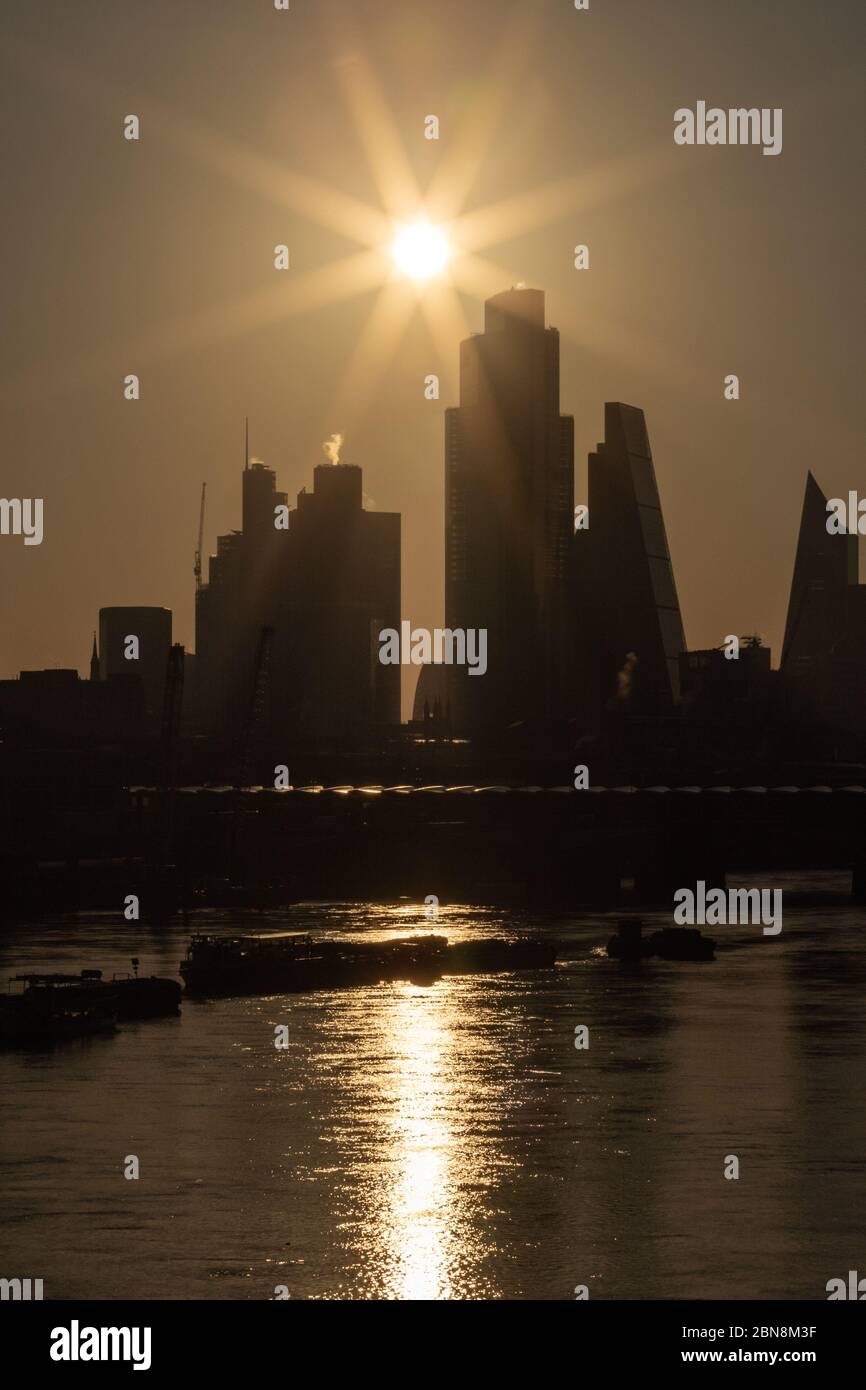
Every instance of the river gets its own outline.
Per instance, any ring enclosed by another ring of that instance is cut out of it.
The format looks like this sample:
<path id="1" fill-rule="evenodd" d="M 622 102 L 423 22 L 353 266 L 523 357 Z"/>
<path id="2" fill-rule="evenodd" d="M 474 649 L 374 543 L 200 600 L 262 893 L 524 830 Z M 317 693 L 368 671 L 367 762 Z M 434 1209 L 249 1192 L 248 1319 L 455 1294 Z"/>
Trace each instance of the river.
<path id="1" fill-rule="evenodd" d="M 866 1053 L 866 912 L 839 898 L 787 907 L 779 938 L 748 927 L 714 929 L 722 947 L 714 963 L 619 966 L 601 953 L 615 919 L 596 914 L 544 917 L 463 906 L 443 907 L 435 927 L 452 938 L 544 927 L 565 941 L 565 956 L 552 970 L 278 997 L 185 1002 L 179 1018 L 125 1024 L 116 1034 L 0 1055 L 1 1275 L 44 1279 L 45 1298 L 269 1299 L 280 1289 L 293 1299 L 571 1299 L 582 1284 L 593 1298 L 823 1299 L 827 1280 L 866 1266 L 864 1057 Z M 176 975 L 190 927 L 150 927 L 106 917 L 15 928 L 0 944 L 2 978 L 24 969 L 125 971 L 136 954 L 143 973 Z M 245 921 L 245 926 L 394 933 L 431 928 L 418 905 L 316 904 Z M 787 889 L 833 887 L 830 875 L 772 880 Z M 228 918 L 208 918 L 194 925 L 229 931 Z M 139 1179 L 123 1177 L 130 1155 L 139 1160 Z M 729 1155 L 740 1160 L 737 1180 L 724 1177 Z M 577 1026 L 589 1028 L 587 1049 L 574 1047 Z M 280 1024 L 288 1025 L 288 1048 L 273 1045 Z"/>

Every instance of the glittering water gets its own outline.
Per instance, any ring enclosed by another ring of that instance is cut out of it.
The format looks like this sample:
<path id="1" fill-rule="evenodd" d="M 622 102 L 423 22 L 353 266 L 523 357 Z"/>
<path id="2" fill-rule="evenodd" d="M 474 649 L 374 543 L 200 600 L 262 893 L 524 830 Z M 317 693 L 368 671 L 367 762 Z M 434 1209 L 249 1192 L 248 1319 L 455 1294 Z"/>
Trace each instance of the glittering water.
<path id="1" fill-rule="evenodd" d="M 866 1263 L 864 1053 L 865 914 L 840 900 L 835 906 L 787 908 L 781 938 L 763 938 L 757 928 L 716 928 L 725 948 L 714 963 L 619 966 L 599 954 L 613 921 L 599 916 L 534 919 L 472 908 L 443 908 L 436 928 L 451 937 L 547 925 L 567 942 L 567 957 L 550 971 L 445 979 L 428 988 L 391 985 L 305 995 L 185 1003 L 181 1018 L 127 1024 L 115 1035 L 0 1056 L 2 1093 L 0 1275 L 44 1278 L 46 1298 L 270 1298 L 279 1284 L 298 1298 L 572 1298 L 579 1283 L 595 1298 L 824 1298 L 826 1281 Z M 135 954 L 144 973 L 176 974 L 188 930 L 92 920 L 14 931 L 0 946 L 2 977 L 24 968 L 125 970 Z M 244 924 L 389 932 L 431 928 L 419 907 L 314 906 Z M 588 1051 L 575 1050 L 573 1030 L 582 1023 L 591 1031 Z M 274 1049 L 275 1025 L 289 1024 L 289 1050 Z M 725 1157 L 740 1157 L 740 1180 L 724 1180 Z M 124 1158 L 140 1158 L 140 1180 L 123 1178 Z"/>

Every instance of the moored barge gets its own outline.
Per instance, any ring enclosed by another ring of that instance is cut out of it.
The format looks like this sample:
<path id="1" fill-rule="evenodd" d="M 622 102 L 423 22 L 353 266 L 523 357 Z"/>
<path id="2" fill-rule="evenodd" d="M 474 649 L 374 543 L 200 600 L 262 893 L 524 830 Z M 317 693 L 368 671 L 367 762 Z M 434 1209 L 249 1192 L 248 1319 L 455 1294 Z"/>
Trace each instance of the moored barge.
<path id="1" fill-rule="evenodd" d="M 43 1045 L 116 1030 L 116 1013 L 107 1001 L 97 1002 L 58 999 L 47 994 L 32 995 L 24 993 L 0 996 L 0 1044 L 7 1046 L 35 1044 Z"/>
<path id="2" fill-rule="evenodd" d="M 61 973 L 30 973 L 14 976 L 10 983 L 23 986 L 20 993 L 9 997 L 22 999 L 43 1008 L 69 1009 L 103 1005 L 114 1013 L 118 1020 L 124 1021 L 176 1014 L 181 1004 L 182 989 L 177 980 L 152 976 L 116 975 L 110 980 L 103 979 L 101 970 L 82 970 L 78 975 Z"/>
<path id="3" fill-rule="evenodd" d="M 230 995 L 300 991 L 401 980 L 425 980 L 438 972 L 447 943 L 444 937 L 427 934 L 384 942 L 352 942 L 316 939 L 306 933 L 284 932 L 225 937 L 198 934 L 191 939 L 186 957 L 179 968 L 189 994 Z"/>
<path id="4" fill-rule="evenodd" d="M 489 938 L 452 944 L 440 934 L 420 934 L 383 941 L 314 938 L 308 933 L 284 932 L 225 937 L 201 934 L 192 938 L 180 971 L 190 995 L 226 995 L 295 992 L 395 981 L 429 984 L 443 975 L 545 968 L 555 964 L 558 943 L 538 938 L 507 939 Z"/>

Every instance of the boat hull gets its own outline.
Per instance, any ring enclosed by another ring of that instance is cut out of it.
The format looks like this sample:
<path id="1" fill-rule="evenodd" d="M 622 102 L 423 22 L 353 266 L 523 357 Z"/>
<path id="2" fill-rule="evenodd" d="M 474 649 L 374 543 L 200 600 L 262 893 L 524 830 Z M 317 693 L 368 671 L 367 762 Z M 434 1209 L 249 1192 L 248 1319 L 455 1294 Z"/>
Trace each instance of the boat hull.
<path id="1" fill-rule="evenodd" d="M 100 1033 L 113 1032 L 116 1028 L 116 1014 L 103 1006 L 58 1009 L 51 1007 L 46 1009 L 27 1001 L 23 996 L 4 1000 L 0 1009 L 0 1043 L 6 1046 L 55 1043 Z"/>
<path id="2" fill-rule="evenodd" d="M 52 1007 L 61 1011 L 75 1008 L 102 1007 L 114 1013 L 121 1022 L 177 1014 L 182 998 L 182 986 L 171 978 L 128 976 L 107 981 L 98 977 L 98 971 L 90 975 L 31 975 L 14 977 L 26 986 L 19 997 L 47 1011 Z"/>
<path id="3" fill-rule="evenodd" d="M 709 961 L 714 959 L 716 944 L 715 939 L 703 936 L 697 929 L 681 928 L 664 928 L 645 937 L 619 933 L 607 943 L 607 956 L 623 961 L 637 961 L 650 958 L 656 958 L 674 961 Z"/>
<path id="4" fill-rule="evenodd" d="M 376 945 L 348 944 L 334 941 L 311 943 L 308 953 L 280 958 L 278 954 L 259 956 L 221 954 L 218 943 L 212 953 L 197 951 L 193 945 L 188 959 L 181 963 L 180 969 L 189 995 L 205 996 L 304 992 L 403 981 L 426 986 L 447 975 L 548 968 L 555 964 L 558 947 L 557 942 L 532 938 L 514 941 L 495 939 L 449 944 L 444 937 L 429 937 Z"/>

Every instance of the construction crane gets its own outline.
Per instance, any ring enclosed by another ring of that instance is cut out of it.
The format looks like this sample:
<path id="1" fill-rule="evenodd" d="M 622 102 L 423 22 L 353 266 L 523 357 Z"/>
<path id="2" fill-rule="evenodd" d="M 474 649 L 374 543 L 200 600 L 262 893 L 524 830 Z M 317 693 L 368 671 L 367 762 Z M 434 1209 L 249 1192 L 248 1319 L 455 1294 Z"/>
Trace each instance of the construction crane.
<path id="1" fill-rule="evenodd" d="M 200 513 L 197 548 L 195 554 L 194 571 L 197 591 L 201 588 L 202 580 L 202 554 L 205 511 L 206 482 L 202 483 Z"/>

